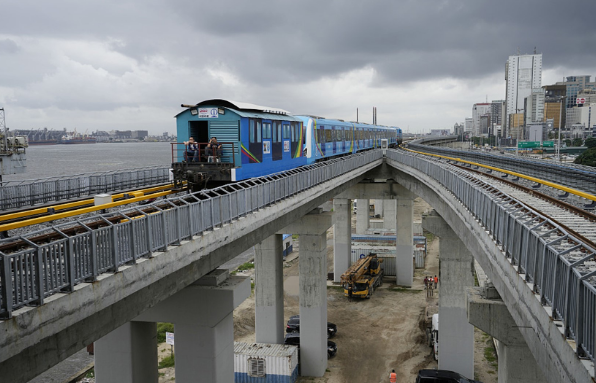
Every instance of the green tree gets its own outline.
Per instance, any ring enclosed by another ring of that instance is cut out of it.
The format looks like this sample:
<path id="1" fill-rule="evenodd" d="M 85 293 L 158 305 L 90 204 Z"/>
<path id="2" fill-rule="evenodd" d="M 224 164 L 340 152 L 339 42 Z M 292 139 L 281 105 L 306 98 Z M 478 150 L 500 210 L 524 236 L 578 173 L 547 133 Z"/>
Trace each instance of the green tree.
<path id="1" fill-rule="evenodd" d="M 582 146 L 583 142 L 584 141 L 580 138 L 575 138 L 574 140 L 573 138 L 572 145 L 574 147 L 578 147 Z"/>
<path id="2" fill-rule="evenodd" d="M 563 141 L 567 147 L 570 147 L 572 142 L 570 139 L 567 139 L 563 140 Z"/>
<path id="3" fill-rule="evenodd" d="M 596 147 L 596 137 L 590 137 L 585 140 L 585 146 L 589 148 L 593 148 Z"/>
<path id="4" fill-rule="evenodd" d="M 574 163 L 589 166 L 596 167 L 596 147 L 591 147 L 585 151 L 575 159 Z"/>

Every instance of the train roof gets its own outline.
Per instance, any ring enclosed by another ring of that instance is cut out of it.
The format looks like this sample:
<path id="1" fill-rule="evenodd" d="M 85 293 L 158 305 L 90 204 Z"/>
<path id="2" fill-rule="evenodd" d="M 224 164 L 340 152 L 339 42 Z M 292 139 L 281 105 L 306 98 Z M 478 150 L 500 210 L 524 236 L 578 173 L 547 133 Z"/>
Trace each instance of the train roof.
<path id="1" fill-rule="evenodd" d="M 210 99 L 198 103 L 194 105 L 183 104 L 180 106 L 189 108 L 202 106 L 205 105 L 224 107 L 232 110 L 239 111 L 259 112 L 263 113 L 281 115 L 289 115 L 290 113 L 285 110 L 277 108 L 262 106 L 254 104 L 229 100 L 219 99 Z"/>

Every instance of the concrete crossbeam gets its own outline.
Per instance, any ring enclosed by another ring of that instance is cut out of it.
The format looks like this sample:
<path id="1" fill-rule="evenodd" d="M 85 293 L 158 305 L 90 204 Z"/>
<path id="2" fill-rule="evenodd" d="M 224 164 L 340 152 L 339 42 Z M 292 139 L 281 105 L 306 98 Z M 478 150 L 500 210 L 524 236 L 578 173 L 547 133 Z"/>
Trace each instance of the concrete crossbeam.
<path id="1" fill-rule="evenodd" d="M 325 212 L 320 214 L 315 213 L 313 214 L 307 214 L 295 220 L 290 224 L 284 227 L 278 234 L 284 233 L 288 233 L 302 235 L 320 235 L 324 233 L 333 225 L 332 216 L 333 216 L 331 212 Z"/>
<path id="2" fill-rule="evenodd" d="M 341 276 L 349 267 L 351 263 L 351 213 L 350 215 L 351 201 L 348 199 L 333 199 L 333 212 L 334 234 L 333 238 L 334 244 L 334 282 L 340 282 Z"/>
<path id="3" fill-rule="evenodd" d="M 468 323 L 465 289 L 474 285 L 473 271 L 473 257 L 464 244 L 440 215 L 433 211 L 429 215 L 423 216 L 422 222 L 423 228 L 439 237 L 439 256 L 440 260 L 439 279 L 439 320 L 440 326 L 439 369 L 452 370 L 470 378 L 474 376 L 474 333 L 473 326 Z"/>
<path id="4" fill-rule="evenodd" d="M 283 288 L 283 236 L 280 234 L 274 234 L 255 246 L 255 334 L 257 343 L 280 344 L 284 344 L 284 311 Z"/>
<path id="5" fill-rule="evenodd" d="M 538 366 L 520 331 L 526 331 L 530 329 L 518 327 L 509 312 L 504 302 L 499 299 L 485 299 L 482 295 L 482 288 L 466 288 L 468 319 L 471 324 L 499 340 L 499 350 L 498 383 L 505 383 L 546 382 L 542 372 Z"/>

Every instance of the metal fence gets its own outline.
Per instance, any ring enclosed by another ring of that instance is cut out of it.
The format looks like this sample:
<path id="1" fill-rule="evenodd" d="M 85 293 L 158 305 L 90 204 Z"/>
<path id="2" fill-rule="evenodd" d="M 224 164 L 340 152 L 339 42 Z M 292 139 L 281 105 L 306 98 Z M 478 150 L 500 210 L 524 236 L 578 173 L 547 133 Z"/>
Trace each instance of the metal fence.
<path id="1" fill-rule="evenodd" d="M 36 205 L 56 201 L 91 196 L 97 194 L 130 189 L 170 182 L 170 167 L 150 167 L 152 168 L 133 169 L 111 172 L 94 173 L 75 176 L 42 179 L 33 181 L 9 182 L 0 187 L 0 210 L 4 210 Z"/>
<path id="2" fill-rule="evenodd" d="M 157 202 L 152 205 L 159 212 L 150 214 L 144 213 L 137 207 L 130 208 L 114 213 L 99 215 L 60 225 L 0 242 L 2 244 L 23 240 L 29 245 L 16 252 L 8 254 L 0 252 L 0 316 L 9 318 L 14 310 L 28 304 L 40 305 L 49 295 L 62 291 L 71 291 L 76 284 L 86 281 L 93 281 L 100 273 L 118 270 L 119 266 L 134 262 L 141 257 L 150 257 L 153 251 L 165 250 L 168 246 L 223 225 L 264 207 L 270 205 L 382 158 L 381 150 L 374 150 L 296 169 L 256 179 L 252 179 L 223 187 L 199 192 L 167 200 L 172 208 L 166 209 L 159 208 Z M 59 234 L 60 239 L 48 242 L 33 239 L 50 232 Z M 104 226 L 97 229 L 90 229 L 89 222 L 104 221 Z M 83 228 L 70 235 L 66 229 L 76 224 Z M 109 218 L 120 218 L 113 223 Z"/>
<path id="3" fill-rule="evenodd" d="M 596 194 L 596 169 L 592 167 L 568 163 L 564 164 L 560 164 L 552 160 L 545 160 L 525 158 L 509 155 L 505 155 L 484 153 L 478 150 L 470 151 L 416 144 L 409 144 L 408 148 L 415 150 L 441 155 L 459 158 L 465 160 L 493 166 L 512 171 L 530 175 L 544 180 L 548 180 L 565 186 L 573 188 L 593 194 Z"/>
<path id="4" fill-rule="evenodd" d="M 500 246 L 525 281 L 531 283 L 535 293 L 539 294 L 543 305 L 552 307 L 551 312 L 553 319 L 562 321 L 564 325 L 564 335 L 576 341 L 576 353 L 581 357 L 587 357 L 594 361 L 596 337 L 596 250 L 578 240 L 547 218 L 527 207 L 522 203 L 504 194 L 496 188 L 490 187 L 472 175 L 447 164 L 401 151 L 387 151 L 387 157 L 411 167 L 439 182 L 457 198 L 480 222 Z"/>

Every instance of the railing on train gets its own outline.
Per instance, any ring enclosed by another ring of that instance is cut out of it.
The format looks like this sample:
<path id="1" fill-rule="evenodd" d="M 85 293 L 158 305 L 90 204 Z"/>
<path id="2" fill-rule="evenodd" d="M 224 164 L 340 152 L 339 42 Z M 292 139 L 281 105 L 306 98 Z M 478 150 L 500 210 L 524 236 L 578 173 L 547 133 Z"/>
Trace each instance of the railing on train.
<path id="1" fill-rule="evenodd" d="M 94 281 L 99 274 L 108 271 L 117 271 L 120 266 L 142 257 L 150 257 L 153 252 L 164 249 L 168 246 L 215 228 L 243 216 L 382 158 L 381 150 L 372 150 L 321 163 L 313 164 L 288 171 L 174 198 L 167 200 L 172 209 L 159 209 L 157 202 L 152 205 L 158 213 L 147 214 L 135 207 L 108 214 L 90 216 L 77 221 L 82 227 L 75 234 L 66 234 L 65 229 L 73 226 L 73 222 L 57 225 L 11 239 L 0 241 L 0 245 L 23 239 L 30 246 L 13 253 L 0 253 L 0 317 L 10 317 L 13 311 L 28 304 L 42 304 L 45 298 L 57 292 L 72 290 L 76 284 L 87 281 Z M 58 233 L 62 238 L 49 242 L 43 239 L 36 243 L 31 239 L 49 232 Z M 99 220 L 106 221 L 103 227 L 92 229 L 86 224 Z M 105 218 L 114 216 L 123 217 L 114 224 Z M 142 217 L 131 220 L 133 214 L 141 213 Z M 179 205 L 173 204 L 175 200 L 180 201 Z"/>
<path id="2" fill-rule="evenodd" d="M 5 210 L 37 205 L 50 202 L 91 196 L 97 194 L 126 190 L 163 183 L 170 182 L 170 167 L 146 167 L 148 168 L 129 169 L 120 171 L 100 172 L 63 177 L 55 177 L 37 180 L 15 181 L 4 182 L 4 184 L 0 189 L 0 210 Z"/>
<path id="3" fill-rule="evenodd" d="M 413 154 L 403 151 L 387 151 L 387 157 L 413 168 L 435 179 L 456 196 L 491 234 L 513 264 L 519 266 L 521 274 L 525 275 L 525 282 L 532 282 L 540 295 L 542 304 L 552 307 L 551 314 L 554 319 L 564 321 L 564 335 L 575 340 L 577 346 L 575 351 L 581 357 L 587 357 L 595 361 L 596 323 L 596 250 L 588 244 L 583 243 L 549 220 L 510 197 L 493 198 L 486 189 L 482 189 L 467 178 L 469 174 L 460 169 L 449 168 L 447 164 L 431 160 L 419 154 Z"/>
<path id="4" fill-rule="evenodd" d="M 208 143 L 197 143 L 198 149 L 198 153 L 196 156 L 198 161 L 189 158 L 189 154 L 188 145 L 183 143 L 171 143 L 172 149 L 172 163 L 185 161 L 189 163 L 197 162 L 206 163 L 208 162 L 208 157 L 206 150 Z M 231 164 L 233 168 L 236 167 L 236 156 L 239 155 L 238 148 L 235 142 L 217 142 L 222 145 L 222 155 L 221 162 Z"/>

